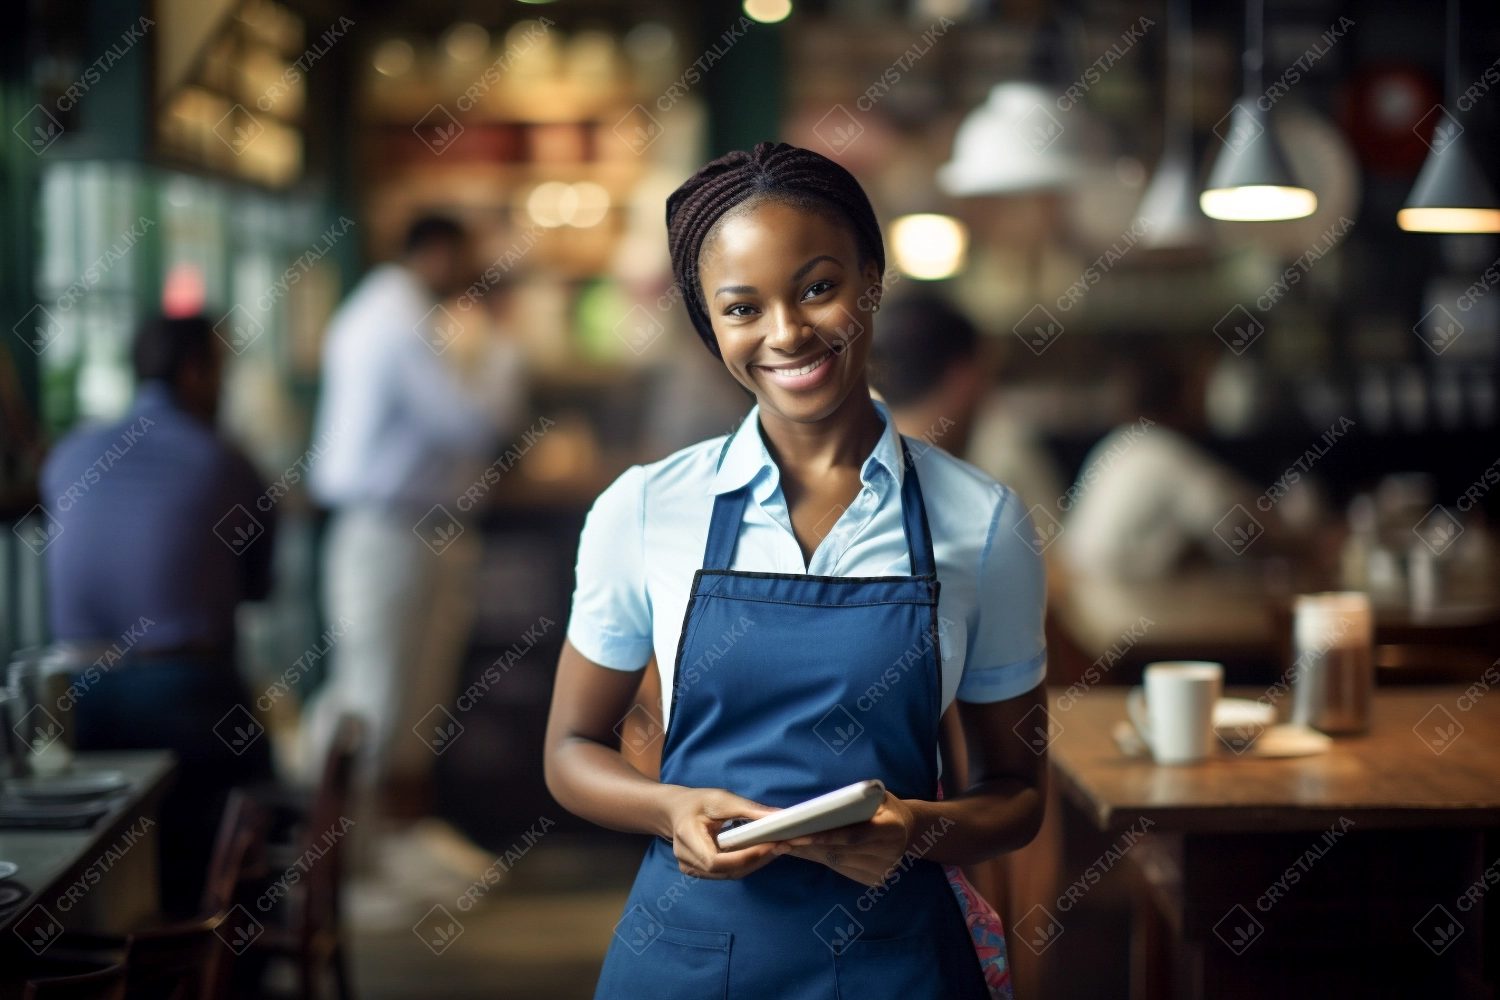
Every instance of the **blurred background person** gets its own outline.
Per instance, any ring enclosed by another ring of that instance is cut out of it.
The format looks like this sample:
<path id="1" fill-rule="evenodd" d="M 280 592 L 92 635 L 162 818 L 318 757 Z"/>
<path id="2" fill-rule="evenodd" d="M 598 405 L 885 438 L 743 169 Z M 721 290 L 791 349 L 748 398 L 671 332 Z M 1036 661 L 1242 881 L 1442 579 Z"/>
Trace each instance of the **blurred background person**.
<path id="1" fill-rule="evenodd" d="M 931 293 L 918 293 L 893 302 L 876 316 L 871 368 L 872 384 L 890 407 L 901 433 L 964 458 L 1016 492 L 1028 509 L 1039 503 L 1050 508 L 1060 493 L 1057 467 L 1034 429 L 1005 406 L 1003 390 L 995 388 L 981 353 L 980 333 L 965 314 L 945 299 Z"/>
<path id="2" fill-rule="evenodd" d="M 380 794 L 380 808 L 389 816 L 408 820 L 427 811 L 434 750 L 412 727 L 438 705 L 449 705 L 473 620 L 479 532 L 467 530 L 458 499 L 517 418 L 522 396 L 520 356 L 511 340 L 479 330 L 488 311 L 475 298 L 488 290 L 471 263 L 471 242 L 462 227 L 450 219 L 430 215 L 410 225 L 399 261 L 376 266 L 354 290 L 330 322 L 324 347 L 324 379 L 316 430 L 330 443 L 312 467 L 311 486 L 317 500 L 334 509 L 323 556 L 327 620 L 348 623 L 330 655 L 330 674 L 304 712 L 301 764 L 312 781 L 340 713 L 357 712 L 371 725 L 372 756 L 366 779 Z M 420 830 L 450 844 L 458 839 L 449 827 L 431 822 Z M 440 306 L 468 288 L 465 298 Z"/>
<path id="3" fill-rule="evenodd" d="M 1170 576 L 1192 554 L 1225 559 L 1234 553 L 1214 532 L 1239 503 L 1253 505 L 1255 492 L 1238 474 L 1193 440 L 1203 426 L 1204 366 L 1174 366 L 1159 358 L 1155 364 L 1140 365 L 1134 373 L 1137 419 L 1117 426 L 1091 449 L 1068 496 L 1061 543 L 1066 565 L 1076 573 L 1116 580 L 1152 580 Z M 1275 519 L 1260 518 L 1267 532 L 1277 527 Z"/>
<path id="4" fill-rule="evenodd" d="M 50 620 L 54 638 L 69 647 L 72 662 L 91 665 L 75 677 L 72 692 L 78 750 L 171 749 L 177 753 L 176 779 L 161 807 L 162 905 L 171 914 L 195 911 L 221 812 L 230 788 L 272 778 L 269 740 L 263 740 L 235 665 L 235 610 L 240 601 L 264 599 L 271 587 L 274 517 L 256 508 L 263 486 L 249 461 L 216 434 L 224 350 L 205 318 L 150 319 L 137 331 L 132 358 L 139 383 L 133 407 L 119 421 L 79 427 L 57 443 L 42 469 L 39 486 L 62 530 L 46 552 Z"/>

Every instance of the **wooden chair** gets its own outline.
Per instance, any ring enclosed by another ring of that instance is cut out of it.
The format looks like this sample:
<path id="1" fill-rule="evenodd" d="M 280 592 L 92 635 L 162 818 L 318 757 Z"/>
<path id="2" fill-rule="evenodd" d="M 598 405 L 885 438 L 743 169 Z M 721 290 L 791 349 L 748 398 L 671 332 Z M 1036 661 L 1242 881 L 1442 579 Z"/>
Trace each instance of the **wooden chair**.
<path id="1" fill-rule="evenodd" d="M 223 946 L 214 933 L 225 917 L 221 913 L 207 919 L 133 933 L 127 939 L 125 951 L 126 1000 L 199 1000 L 207 995 L 209 987 L 209 972 L 215 952 Z"/>
<path id="2" fill-rule="evenodd" d="M 200 919 L 192 923 L 143 928 L 133 936 L 148 956 L 174 946 L 180 935 L 210 921 L 216 925 L 234 903 L 236 886 L 257 870 L 263 870 L 268 811 L 264 805 L 241 789 L 234 789 L 227 800 L 206 877 Z M 59 954 L 72 965 L 118 963 L 122 969 L 128 961 L 131 938 L 68 932 L 61 943 L 67 948 Z M 214 942 L 207 950 L 200 991 L 193 993 L 194 1000 L 218 1000 L 228 996 L 234 956 L 229 949 Z M 63 979 L 40 980 L 59 984 Z M 67 982 L 85 977 L 69 976 Z"/>
<path id="3" fill-rule="evenodd" d="M 295 958 L 298 965 L 301 998 L 315 1000 L 321 995 L 320 970 L 331 968 L 339 1000 L 353 1000 L 354 993 L 340 922 L 340 890 L 343 842 L 356 764 L 365 742 L 365 725 L 358 716 L 346 715 L 340 719 L 324 766 L 319 788 L 307 808 L 301 827 L 301 835 L 279 859 L 272 853 L 272 865 L 284 861 L 287 867 L 307 854 L 314 858 L 273 913 L 291 918 L 285 923 L 269 923 L 251 947 L 256 951 Z"/>
<path id="4" fill-rule="evenodd" d="M 83 974 L 32 980 L 27 983 L 25 997 L 29 1000 L 217 1000 L 211 977 L 216 955 L 223 946 L 213 933 L 226 916 L 222 912 L 206 919 L 135 932 L 125 938 L 123 951 L 117 964 Z"/>
<path id="5" fill-rule="evenodd" d="M 200 906 L 203 914 L 226 913 L 235 903 L 237 887 L 249 878 L 266 870 L 266 833 L 269 821 L 269 809 L 251 794 L 241 789 L 234 789 L 227 800 L 207 874 Z M 230 995 L 236 953 L 227 947 L 213 947 L 211 951 L 204 978 L 204 1000 L 222 1000 Z"/>
<path id="6" fill-rule="evenodd" d="M 27 982 L 21 1000 L 126 1000 L 126 968 L 122 963 L 99 970 L 73 976 L 32 979 Z"/>

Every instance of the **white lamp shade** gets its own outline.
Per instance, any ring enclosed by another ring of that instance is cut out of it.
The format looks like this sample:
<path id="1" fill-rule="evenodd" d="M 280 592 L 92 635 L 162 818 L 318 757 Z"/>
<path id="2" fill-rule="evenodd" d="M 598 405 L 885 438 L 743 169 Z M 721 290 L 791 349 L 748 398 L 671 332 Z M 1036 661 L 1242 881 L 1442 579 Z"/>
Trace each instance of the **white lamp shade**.
<path id="1" fill-rule="evenodd" d="M 986 101 L 968 114 L 956 133 L 951 160 L 937 169 L 938 186 L 949 196 L 962 197 L 1009 194 L 1067 186 L 1077 179 L 1078 168 L 1054 94 L 1042 86 L 1026 82 L 1007 82 L 994 85 Z"/>

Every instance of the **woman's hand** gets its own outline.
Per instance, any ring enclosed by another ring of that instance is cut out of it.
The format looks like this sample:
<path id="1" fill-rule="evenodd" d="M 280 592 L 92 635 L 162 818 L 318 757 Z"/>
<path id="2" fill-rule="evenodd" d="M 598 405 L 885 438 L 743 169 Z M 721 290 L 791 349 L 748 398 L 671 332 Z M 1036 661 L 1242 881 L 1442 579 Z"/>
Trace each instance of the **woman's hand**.
<path id="1" fill-rule="evenodd" d="M 673 849 L 681 871 L 693 877 L 721 880 L 743 878 L 776 858 L 775 843 L 765 843 L 738 850 L 721 851 L 714 840 L 727 820 L 736 818 L 759 819 L 778 811 L 720 789 L 683 788 L 677 792 L 670 807 Z"/>
<path id="2" fill-rule="evenodd" d="M 845 876 L 868 886 L 879 885 L 905 853 L 911 841 L 916 821 L 911 806 L 888 791 L 875 815 L 868 821 L 772 844 L 776 855 L 787 854 L 823 864 Z"/>

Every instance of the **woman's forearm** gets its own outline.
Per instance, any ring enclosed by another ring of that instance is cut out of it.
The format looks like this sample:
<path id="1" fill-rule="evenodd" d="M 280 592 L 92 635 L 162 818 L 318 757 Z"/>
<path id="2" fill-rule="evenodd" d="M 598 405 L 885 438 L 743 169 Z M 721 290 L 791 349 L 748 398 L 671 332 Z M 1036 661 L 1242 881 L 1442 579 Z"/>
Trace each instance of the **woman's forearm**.
<path id="1" fill-rule="evenodd" d="M 558 802 L 572 813 L 605 827 L 625 832 L 653 834 L 670 838 L 672 834 L 671 801 L 683 786 L 666 785 L 642 775 L 617 750 L 584 737 L 572 736 L 558 739 L 547 754 L 545 768 L 546 785 Z"/>
<path id="2" fill-rule="evenodd" d="M 973 864 L 1023 847 L 1035 837 L 1043 816 L 1045 798 L 1042 788 L 1019 779 L 1002 777 L 980 783 L 953 799 L 941 801 L 905 800 L 914 817 L 908 851 L 930 860 L 955 865 Z"/>
<path id="3" fill-rule="evenodd" d="M 665 785 L 642 774 L 612 744 L 618 723 L 627 714 L 641 685 L 642 673 L 608 669 L 587 659 L 567 640 L 561 652 L 545 740 L 544 775 L 548 789 L 565 809 L 600 825 L 621 831 L 672 836 L 670 805 L 681 786 Z"/>

